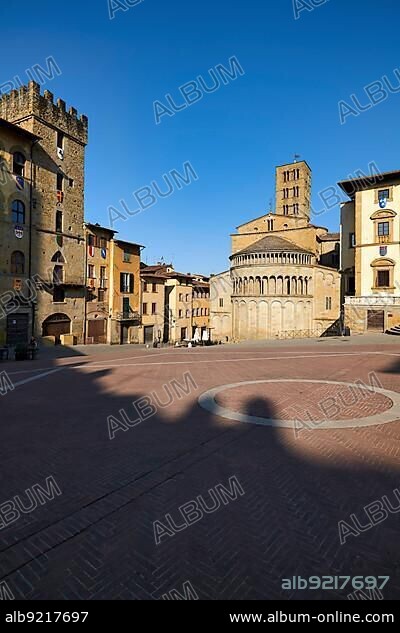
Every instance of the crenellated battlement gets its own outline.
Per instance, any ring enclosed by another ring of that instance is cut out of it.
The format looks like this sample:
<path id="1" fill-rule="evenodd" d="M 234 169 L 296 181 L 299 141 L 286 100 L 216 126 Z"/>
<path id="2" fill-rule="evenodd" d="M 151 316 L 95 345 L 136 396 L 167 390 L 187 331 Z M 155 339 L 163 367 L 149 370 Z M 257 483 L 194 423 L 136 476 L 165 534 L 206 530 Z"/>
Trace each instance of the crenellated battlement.
<path id="1" fill-rule="evenodd" d="M 40 92 L 40 85 L 36 82 L 30 81 L 28 86 L 22 86 L 17 90 L 12 90 L 11 92 L 0 97 L 0 117 L 13 123 L 17 123 L 21 120 L 31 117 L 38 118 L 55 127 L 86 145 L 88 140 L 88 120 L 87 116 L 83 115 L 78 116 L 77 110 L 72 106 L 67 110 L 65 100 L 59 99 L 54 104 L 54 95 L 49 90 L 45 90 L 42 96 Z"/>

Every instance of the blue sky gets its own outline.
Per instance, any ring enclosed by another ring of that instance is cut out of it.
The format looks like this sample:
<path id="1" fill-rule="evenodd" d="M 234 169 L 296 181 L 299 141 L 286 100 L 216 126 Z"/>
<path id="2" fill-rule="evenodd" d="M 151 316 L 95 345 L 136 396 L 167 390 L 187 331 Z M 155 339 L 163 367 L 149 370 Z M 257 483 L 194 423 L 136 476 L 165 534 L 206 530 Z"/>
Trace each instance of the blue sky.
<path id="1" fill-rule="evenodd" d="M 109 0 L 70 1 L 65 9 L 49 0 L 23 3 L 23 10 L 17 10 L 13 3 L 2 3 L 0 10 L 3 55 L 0 73 L 0 85 L 17 77 L 27 81 L 26 69 L 52 56 L 63 73 L 44 86 L 89 117 L 90 139 L 87 151 L 86 188 L 86 218 L 109 226 L 109 206 L 119 207 L 122 198 L 132 211 L 137 208 L 132 193 L 156 181 L 163 191 L 162 176 L 174 169 L 183 172 L 184 163 L 190 161 L 199 179 L 125 221 L 116 221 L 114 226 L 122 238 L 145 244 L 144 261 L 173 260 L 176 268 L 185 272 L 217 272 L 227 268 L 230 251 L 230 235 L 238 225 L 265 212 L 274 193 L 274 166 L 290 161 L 298 152 L 313 168 L 313 205 L 319 213 L 324 205 L 317 193 L 358 170 L 368 172 L 372 161 L 381 170 L 398 169 L 398 129 L 400 93 L 388 94 L 388 98 L 357 116 L 349 115 L 344 125 L 340 125 L 338 101 L 349 102 L 354 93 L 365 108 L 370 102 L 363 88 L 386 75 L 394 87 L 400 86 L 400 70 L 397 79 L 393 71 L 400 67 L 397 27 L 400 13 L 398 0 L 330 0 L 311 11 L 321 0 L 297 0 L 298 20 L 294 19 L 293 0 L 204 0 L 195 3 L 184 0 L 146 0 L 126 11 L 118 10 L 109 20 Z M 245 73 L 218 90 L 156 125 L 153 104 L 156 100 L 166 103 L 165 94 L 171 94 L 177 103 L 184 103 L 178 87 L 201 76 L 207 78 L 208 69 L 225 64 L 234 56 Z M 315 218 L 315 222 L 332 230 L 339 228 L 338 205 Z"/>

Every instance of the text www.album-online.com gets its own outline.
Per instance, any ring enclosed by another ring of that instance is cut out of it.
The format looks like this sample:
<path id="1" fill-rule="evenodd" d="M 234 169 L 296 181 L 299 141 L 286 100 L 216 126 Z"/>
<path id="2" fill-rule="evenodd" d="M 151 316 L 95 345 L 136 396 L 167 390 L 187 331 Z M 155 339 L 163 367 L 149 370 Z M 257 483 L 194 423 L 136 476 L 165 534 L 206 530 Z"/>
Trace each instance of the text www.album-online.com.
<path id="1" fill-rule="evenodd" d="M 366 622 L 371 623 L 394 623 L 394 614 L 352 614 L 340 612 L 313 615 L 301 613 L 297 614 L 290 614 L 280 611 L 274 613 L 262 614 L 229 614 L 230 623 L 240 622 L 255 623 L 309 623 L 313 622 L 324 623 L 342 623 L 346 622 L 351 623 L 355 622 L 360 623 Z"/>

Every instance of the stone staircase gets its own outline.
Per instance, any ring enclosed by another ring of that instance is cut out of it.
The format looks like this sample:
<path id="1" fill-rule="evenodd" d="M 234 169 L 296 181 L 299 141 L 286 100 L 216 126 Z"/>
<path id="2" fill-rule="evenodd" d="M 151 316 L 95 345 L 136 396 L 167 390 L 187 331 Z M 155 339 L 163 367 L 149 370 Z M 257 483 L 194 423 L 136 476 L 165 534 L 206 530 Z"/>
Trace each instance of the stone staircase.
<path id="1" fill-rule="evenodd" d="M 400 325 L 397 325 L 393 327 L 387 330 L 386 329 L 386 334 L 395 335 L 400 336 Z"/>

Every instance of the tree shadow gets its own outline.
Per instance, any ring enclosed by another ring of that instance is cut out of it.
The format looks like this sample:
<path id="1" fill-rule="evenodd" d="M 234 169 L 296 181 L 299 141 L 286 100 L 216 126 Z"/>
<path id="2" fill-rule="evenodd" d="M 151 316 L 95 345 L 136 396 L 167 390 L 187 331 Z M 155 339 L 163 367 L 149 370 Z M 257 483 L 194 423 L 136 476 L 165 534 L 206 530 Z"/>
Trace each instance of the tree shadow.
<path id="1" fill-rule="evenodd" d="M 66 364 L 62 371 L 23 385 L 0 399 L 1 477 L 0 515 L 5 525 L 0 530 L 0 576 L 19 599 L 158 599 L 190 582 L 201 600 L 345 599 L 353 590 L 350 585 L 342 590 L 282 589 L 282 580 L 300 576 L 391 576 L 383 592 L 385 599 L 400 597 L 398 518 L 395 513 L 366 531 L 365 506 L 386 496 L 397 506 L 393 491 L 399 487 L 399 467 L 365 458 L 371 443 L 400 440 L 400 429 L 392 424 L 388 435 L 381 426 L 347 431 L 304 430 L 297 439 L 292 429 L 233 422 L 209 413 L 198 405 L 197 397 L 210 386 L 195 364 L 192 372 L 200 387 L 169 401 L 167 386 L 176 378 L 183 386 L 185 365 L 162 369 L 154 365 L 147 367 L 143 364 L 115 377 L 113 368 L 107 367 L 108 359 L 79 367 Z M 5 503 L 18 497 L 28 506 L 27 490 L 53 476 L 62 494 L 8 524 Z M 242 412 L 276 421 L 277 414 L 270 398 L 250 398 Z M 157 412 L 134 425 L 139 411 L 132 404 L 145 396 L 157 403 Z M 348 535 L 342 546 L 339 536 L 339 521 L 354 525 L 349 515 L 354 515 L 365 531 Z M 109 416 L 123 423 L 110 440 Z M 231 498 L 221 495 L 221 484 L 231 492 Z M 155 524 L 169 528 L 160 537 Z M 220 495 L 218 507 L 212 508 L 216 493 Z M 233 495 L 232 477 L 239 487 Z M 227 382 L 221 374 L 219 384 Z"/>

